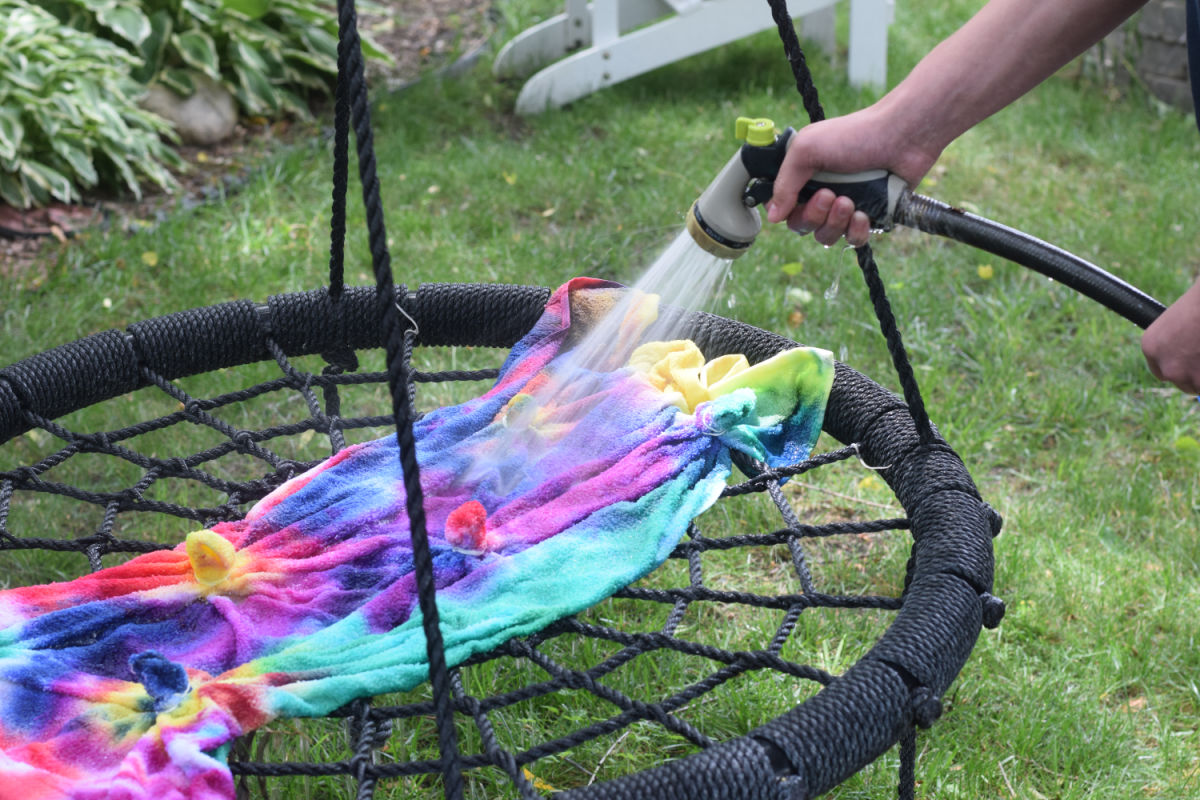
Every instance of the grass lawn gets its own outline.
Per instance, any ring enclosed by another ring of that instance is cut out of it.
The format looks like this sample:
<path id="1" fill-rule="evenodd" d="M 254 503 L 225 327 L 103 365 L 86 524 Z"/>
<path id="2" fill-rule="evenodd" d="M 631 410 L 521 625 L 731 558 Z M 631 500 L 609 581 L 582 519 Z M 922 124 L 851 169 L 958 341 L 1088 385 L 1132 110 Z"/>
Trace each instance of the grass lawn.
<path id="1" fill-rule="evenodd" d="M 995 593 L 1009 603 L 1001 628 L 985 632 L 948 696 L 943 720 L 919 737 L 919 798 L 1158 798 L 1182 800 L 1200 795 L 1200 403 L 1153 380 L 1143 363 L 1134 326 L 1038 275 L 959 245 L 903 230 L 875 238 L 876 254 L 932 416 L 1007 524 L 996 545 Z M 557 285 L 578 274 L 632 282 L 680 230 L 686 209 L 734 150 L 733 118 L 744 113 L 800 126 L 804 113 L 775 34 L 769 32 L 647 75 L 537 117 L 521 119 L 510 114 L 518 86 L 495 82 L 487 58 L 465 77 L 378 97 L 374 109 L 377 151 L 394 268 L 399 282 L 472 281 Z M 1188 287 L 1200 262 L 1200 139 L 1190 116 L 1162 108 L 1136 90 L 1120 95 L 1070 69 L 953 143 L 919 190 L 1047 239 L 1104 267 L 1167 302 Z M 330 140 L 316 136 L 272 158 L 240 194 L 175 216 L 137 235 L 94 233 L 61 249 L 47 248 L 47 276 L 0 285 L 0 365 L 96 331 L 195 306 L 312 288 L 324 283 L 328 253 Z M 838 358 L 893 389 L 896 382 L 851 252 L 796 237 L 780 227 L 766 231 L 734 268 L 715 309 L 723 314 L 833 351 Z M 983 3 L 978 0 L 950 0 L 935 4 L 898 3 L 890 40 L 888 77 L 894 82 Z M 860 108 L 876 95 L 846 85 L 843 53 L 832 61 L 813 51 L 809 59 L 830 116 Z M 831 793 L 836 798 L 885 797 L 894 791 L 894 760 L 886 759 Z M 505 0 L 495 45 L 558 7 L 550 0 Z M 349 282 L 370 283 L 361 211 L 352 188 Z M 845 504 L 858 509 L 890 501 L 878 480 L 839 486 Z M 35 448 L 24 436 L 9 448 Z"/>

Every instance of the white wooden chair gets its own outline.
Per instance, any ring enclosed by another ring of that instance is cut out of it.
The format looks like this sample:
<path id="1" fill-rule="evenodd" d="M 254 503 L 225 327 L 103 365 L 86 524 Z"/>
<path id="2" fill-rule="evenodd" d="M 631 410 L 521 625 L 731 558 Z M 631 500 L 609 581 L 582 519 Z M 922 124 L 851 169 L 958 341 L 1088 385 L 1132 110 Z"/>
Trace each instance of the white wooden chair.
<path id="1" fill-rule="evenodd" d="M 505 78 L 531 75 L 517 98 L 516 110 L 524 115 L 563 105 L 605 87 L 773 26 L 770 10 L 765 0 L 591 0 L 565 0 L 565 12 L 523 31 L 503 47 L 494 64 L 494 74 Z M 849 37 L 848 80 L 854 85 L 886 86 L 887 30 L 894 17 L 894 0 L 846 0 L 849 4 Z M 828 53 L 834 50 L 834 7 L 838 0 L 788 0 L 789 13 L 798 21 L 802 36 L 821 45 Z"/>

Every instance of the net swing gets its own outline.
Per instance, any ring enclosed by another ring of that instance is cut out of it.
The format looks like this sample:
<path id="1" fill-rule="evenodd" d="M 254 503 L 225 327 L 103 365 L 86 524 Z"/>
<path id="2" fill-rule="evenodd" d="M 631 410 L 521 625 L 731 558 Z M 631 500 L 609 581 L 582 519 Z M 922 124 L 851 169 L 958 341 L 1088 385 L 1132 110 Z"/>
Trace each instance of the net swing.
<path id="1" fill-rule="evenodd" d="M 487 550 L 482 527 L 460 504 L 442 520 L 416 461 L 441 416 L 421 409 L 500 388 L 538 347 L 554 303 L 570 303 L 570 291 L 510 285 L 425 284 L 412 291 L 392 282 L 353 4 L 339 3 L 340 31 L 330 287 L 194 309 L 89 336 L 0 370 L 0 442 L 34 430 L 47 445 L 31 457 L 7 455 L 0 473 L 0 547 L 12 554 L 68 554 L 72 597 L 89 601 L 121 595 L 121 564 L 141 565 L 217 588 L 237 573 L 239 555 L 195 529 L 287 531 L 291 521 L 253 526 L 359 456 L 379 449 L 396 464 L 394 492 L 410 535 L 403 598 L 422 634 L 411 649 L 422 684 L 398 680 L 392 663 L 365 678 L 361 649 L 331 689 L 310 665 L 329 653 L 306 651 L 284 669 L 233 674 L 203 720 L 226 726 L 170 739 L 165 718 L 195 694 L 198 677 L 164 652 L 124 650 L 114 673 L 138 690 L 121 725 L 155 729 L 172 769 L 146 758 L 120 774 L 131 798 L 151 784 L 157 769 L 179 796 L 216 797 L 233 790 L 269 796 L 268 780 L 315 780 L 321 794 L 539 797 L 557 791 L 578 797 L 813 797 L 826 792 L 899 744 L 899 795 L 913 796 L 916 728 L 930 726 L 982 628 L 1000 623 L 1004 604 L 992 595 L 992 540 L 1001 519 L 980 497 L 965 467 L 929 421 L 868 247 L 858 256 L 903 387 L 903 400 L 846 365 L 832 362 L 822 430 L 844 446 L 783 460 L 728 454 L 748 478 L 716 487 L 722 504 L 765 495 L 777 516 L 747 531 L 724 531 L 719 512 L 682 523 L 661 567 L 638 582 L 605 589 L 612 599 L 529 629 L 468 651 L 443 613 L 455 607 L 451 589 L 435 585 L 452 527 L 456 551 Z M 890 486 L 902 516 L 806 522 L 798 513 L 794 483 L 818 470 L 861 469 L 862 462 Z M 749 371 L 797 349 L 790 339 L 718 316 L 662 308 L 705 360 L 742 353 Z M 374 288 L 345 287 L 341 268 L 350 125 L 354 126 L 376 283 Z M 819 569 L 865 538 L 895 538 L 895 574 L 855 591 Z M 420 369 L 423 353 L 449 347 L 524 348 L 497 369 Z M 309 744 L 279 755 L 284 723 L 308 717 L 330 744 L 316 759 Z M 622 772 L 612 756 L 627 735 L 668 756 L 659 765 Z M 92 653 L 102 631 L 88 623 L 44 646 L 57 658 Z M 118 607 L 111 624 L 134 612 L 178 636 L 204 636 L 149 604 Z M 7 619 L 35 619 L 52 602 L 34 590 L 4 598 Z M 742 692 L 771 699 L 774 719 L 736 719 Z M 123 418 L 130 392 L 158 398 L 163 411 L 144 420 Z M 331 566 L 369 604 L 373 590 L 350 557 Z M 844 657 L 820 653 L 820 638 L 839 625 L 847 627 Z M 807 101 L 816 99 L 800 51 L 784 41 Z M 75 536 L 37 524 L 47 505 Z M 303 634 L 318 636 L 338 625 L 305 619 Z M 54 691 L 27 671 L 20 692 Z M 238 667 L 257 663 L 250 652 L 231 656 Z M 169 434 L 175 450 L 160 456 L 156 445 Z M 66 634 L 57 628 L 33 632 L 47 641 Z M 669 527 L 652 516 L 648 539 Z M 328 545 L 357 544 L 358 531 Z M 108 695 L 71 695 L 113 705 Z M 290 613 L 280 604 L 259 619 Z M 6 754 L 5 775 L 21 773 Z M 82 781 L 77 796 L 100 790 Z M 687 491 L 709 479 L 689 477 Z"/>

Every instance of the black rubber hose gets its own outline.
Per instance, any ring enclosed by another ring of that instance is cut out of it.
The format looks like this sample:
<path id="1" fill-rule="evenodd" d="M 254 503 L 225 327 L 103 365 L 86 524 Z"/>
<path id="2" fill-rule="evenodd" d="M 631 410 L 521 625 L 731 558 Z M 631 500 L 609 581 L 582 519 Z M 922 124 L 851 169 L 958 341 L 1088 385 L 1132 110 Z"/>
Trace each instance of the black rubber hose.
<path id="1" fill-rule="evenodd" d="M 1165 310 L 1163 304 L 1130 284 L 1069 252 L 1027 234 L 924 196 L 906 193 L 897 205 L 893 218 L 896 223 L 955 240 L 994 254 L 1041 273 L 1092 299 L 1143 328 L 1147 327 Z"/>

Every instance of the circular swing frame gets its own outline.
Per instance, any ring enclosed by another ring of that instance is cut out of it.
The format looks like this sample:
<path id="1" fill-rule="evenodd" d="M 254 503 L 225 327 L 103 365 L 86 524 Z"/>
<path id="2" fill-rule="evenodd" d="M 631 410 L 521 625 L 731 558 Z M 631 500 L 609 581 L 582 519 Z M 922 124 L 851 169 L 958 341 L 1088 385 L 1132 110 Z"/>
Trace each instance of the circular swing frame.
<path id="1" fill-rule="evenodd" d="M 905 510 L 913 542 L 896 618 L 864 657 L 806 701 L 746 734 L 657 767 L 567 793 L 570 797 L 609 798 L 638 797 L 809 798 L 830 790 L 901 741 L 901 796 L 913 770 L 913 725 L 929 727 L 941 712 L 940 699 L 965 663 L 982 626 L 997 625 L 1004 605 L 990 594 L 993 568 L 991 540 L 999 531 L 1000 518 L 980 497 L 963 463 L 941 437 L 920 435 L 905 401 L 839 362 L 824 422 L 824 432 L 850 445 L 867 464 L 875 464 Z M 0 371 L 0 443 L 40 424 L 68 438 L 68 449 L 99 450 L 117 445 L 120 437 L 75 435 L 53 427 L 49 420 L 155 383 L 276 358 L 374 348 L 381 346 L 376 290 L 350 288 L 336 301 L 325 290 L 274 296 L 262 304 L 240 301 L 182 312 L 134 324 L 126 330 L 99 333 L 31 357 Z M 468 284 L 428 284 L 411 293 L 396 291 L 396 304 L 419 328 L 415 346 L 510 347 L 537 319 L 550 291 L 539 287 Z M 681 335 L 696 341 L 707 358 L 738 351 L 755 363 L 796 344 L 781 336 L 712 314 L 684 313 Z M 0 549 L 31 548 L 86 550 L 96 568 L 103 553 L 146 549 L 144 544 L 102 537 L 76 542 L 23 538 L 0 528 Z M 355 763 L 331 770 L 358 776 L 360 797 L 370 797 L 375 780 L 405 772 L 399 765 L 370 765 L 369 752 L 379 739 L 378 725 L 358 724 Z M 329 770 L 232 760 L 235 775 L 328 774 Z M 0 505 L 17 489 L 37 483 L 37 471 L 26 468 L 0 476 Z M 146 510 L 134 492 L 107 498 L 109 511 Z M 263 494 L 304 465 L 288 464 L 260 481 Z M 250 437 L 233 431 L 230 442 L 236 450 L 253 446 Z M 493 752 L 491 760 L 513 774 L 519 764 Z"/>

